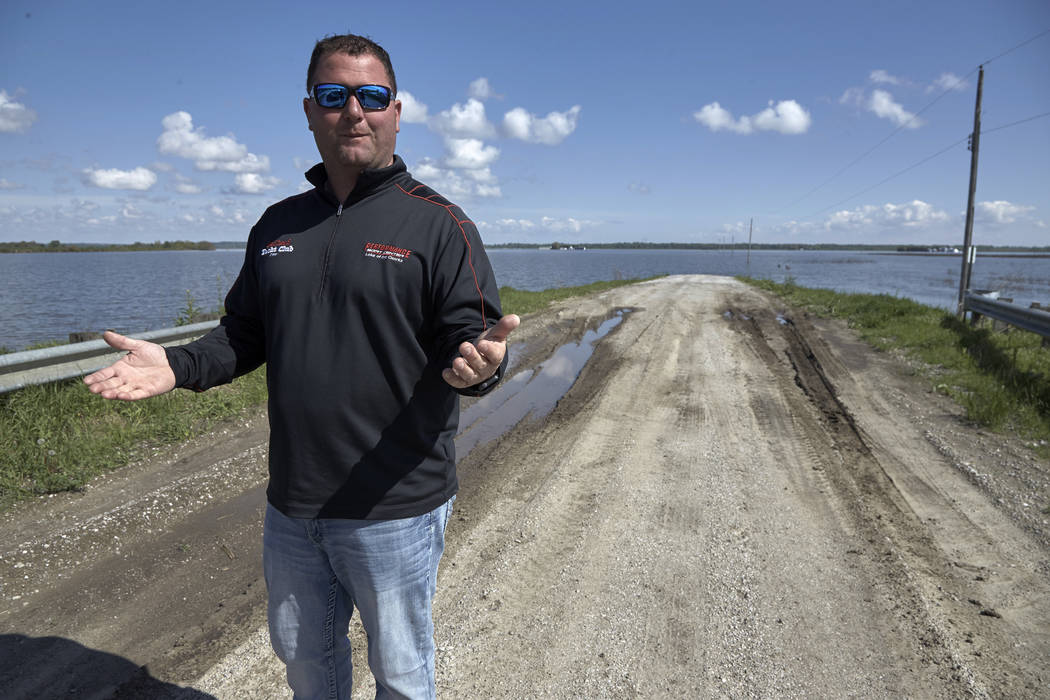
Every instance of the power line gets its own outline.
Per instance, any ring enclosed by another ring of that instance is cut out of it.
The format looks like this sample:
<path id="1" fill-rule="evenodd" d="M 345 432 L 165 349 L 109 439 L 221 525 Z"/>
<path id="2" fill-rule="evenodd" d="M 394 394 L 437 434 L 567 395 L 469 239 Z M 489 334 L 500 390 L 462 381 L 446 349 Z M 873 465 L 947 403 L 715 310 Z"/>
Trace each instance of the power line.
<path id="1" fill-rule="evenodd" d="M 1038 119 L 1050 116 L 1050 112 L 1047 112 L 1040 114 L 1020 120 L 996 127 L 992 129 L 981 129 L 981 135 L 1004 129 Z"/>
<path id="2" fill-rule="evenodd" d="M 958 145 L 970 139 L 971 135 L 967 136 L 934 153 L 896 173 L 885 178 L 877 183 L 866 188 L 808 216 L 815 216 L 840 205 L 864 194 L 939 156 Z M 992 128 L 980 130 L 981 136 L 1042 118 L 1050 117 L 1050 111 Z"/>
<path id="3" fill-rule="evenodd" d="M 880 181 L 842 200 L 811 214 L 807 218 L 823 213 L 872 190 L 909 171 L 948 151 L 958 145 L 968 140 L 970 136 L 966 136 L 935 153 Z"/>
<path id="4" fill-rule="evenodd" d="M 779 214 L 810 196 L 824 187 L 850 168 L 865 158 L 905 128 L 947 94 L 955 90 L 956 86 L 979 70 L 979 68 L 975 68 L 961 78 L 959 78 L 936 97 L 876 144 L 837 171 L 821 183 L 801 196 L 771 214 Z M 986 65 L 1005 56 L 1030 43 L 1050 33 L 1050 27 L 1042 32 L 985 61 L 981 65 Z M 909 168 L 902 172 L 906 172 Z"/>
<path id="5" fill-rule="evenodd" d="M 906 128 L 924 112 L 950 92 L 955 91 L 955 86 L 979 70 L 975 68 L 969 73 L 960 78 L 931 101 L 876 144 L 837 171 L 820 184 L 772 214 L 778 214 L 810 196 L 821 189 L 847 170 L 868 156 L 902 130 Z"/>
<path id="6" fill-rule="evenodd" d="M 981 65 L 986 65 L 1005 56 L 1035 40 L 1040 38 L 1045 35 L 1050 33 L 1050 27 L 1042 32 L 1001 53 L 993 58 L 984 61 Z"/>

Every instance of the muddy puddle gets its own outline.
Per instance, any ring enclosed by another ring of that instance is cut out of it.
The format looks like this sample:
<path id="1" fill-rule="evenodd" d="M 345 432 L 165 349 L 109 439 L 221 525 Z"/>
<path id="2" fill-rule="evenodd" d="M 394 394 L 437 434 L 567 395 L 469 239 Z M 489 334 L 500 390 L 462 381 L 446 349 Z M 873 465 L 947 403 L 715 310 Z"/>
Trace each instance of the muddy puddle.
<path id="1" fill-rule="evenodd" d="M 546 416 L 573 385 L 592 354 L 597 342 L 619 325 L 630 309 L 619 309 L 595 329 L 586 331 L 580 341 L 562 345 L 546 360 L 535 368 L 524 370 L 502 383 L 498 388 L 463 411 L 460 420 L 461 429 L 455 440 L 457 458 L 462 459 L 476 446 L 498 438 L 525 419 L 537 420 Z"/>

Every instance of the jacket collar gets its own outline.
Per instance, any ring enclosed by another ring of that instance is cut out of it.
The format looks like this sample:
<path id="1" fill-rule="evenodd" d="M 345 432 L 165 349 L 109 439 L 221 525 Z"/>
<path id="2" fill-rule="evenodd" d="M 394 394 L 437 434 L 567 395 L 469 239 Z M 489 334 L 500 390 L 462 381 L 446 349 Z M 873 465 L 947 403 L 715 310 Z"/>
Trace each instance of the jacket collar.
<path id="1" fill-rule="evenodd" d="M 407 171 L 407 167 L 401 157 L 395 154 L 391 165 L 382 168 L 366 169 L 359 174 L 354 190 L 350 194 L 347 201 L 359 199 L 379 189 Z M 316 187 L 322 195 L 334 200 L 334 196 L 327 185 L 328 179 L 327 172 L 323 163 L 318 163 L 304 174 L 308 182 Z"/>

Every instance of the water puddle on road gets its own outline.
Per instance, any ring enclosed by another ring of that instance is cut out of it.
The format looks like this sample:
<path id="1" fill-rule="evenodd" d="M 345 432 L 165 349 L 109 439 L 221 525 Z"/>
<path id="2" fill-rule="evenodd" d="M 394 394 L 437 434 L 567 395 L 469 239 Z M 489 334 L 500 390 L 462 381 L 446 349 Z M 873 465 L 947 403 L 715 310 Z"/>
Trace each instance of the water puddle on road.
<path id="1" fill-rule="evenodd" d="M 569 343 L 560 347 L 545 361 L 533 369 L 524 370 L 502 383 L 490 394 L 482 398 L 461 413 L 460 429 L 455 441 L 457 458 L 462 459 L 476 446 L 493 440 L 511 429 L 526 417 L 535 420 L 545 417 L 572 386 L 592 354 L 597 342 L 620 324 L 630 309 L 620 309 L 595 330 L 586 331 L 579 343 Z"/>

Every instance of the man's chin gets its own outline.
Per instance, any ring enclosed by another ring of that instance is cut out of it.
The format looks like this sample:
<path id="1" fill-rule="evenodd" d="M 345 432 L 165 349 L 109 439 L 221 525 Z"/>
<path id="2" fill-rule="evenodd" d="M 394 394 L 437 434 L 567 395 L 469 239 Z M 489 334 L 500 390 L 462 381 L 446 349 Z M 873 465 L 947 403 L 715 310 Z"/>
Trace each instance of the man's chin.
<path id="1" fill-rule="evenodd" d="M 392 158 L 384 159 L 378 158 L 370 154 L 364 154 L 345 151 L 340 151 L 338 161 L 340 165 L 347 168 L 359 171 L 367 169 L 373 169 L 386 166 L 392 162 Z"/>

